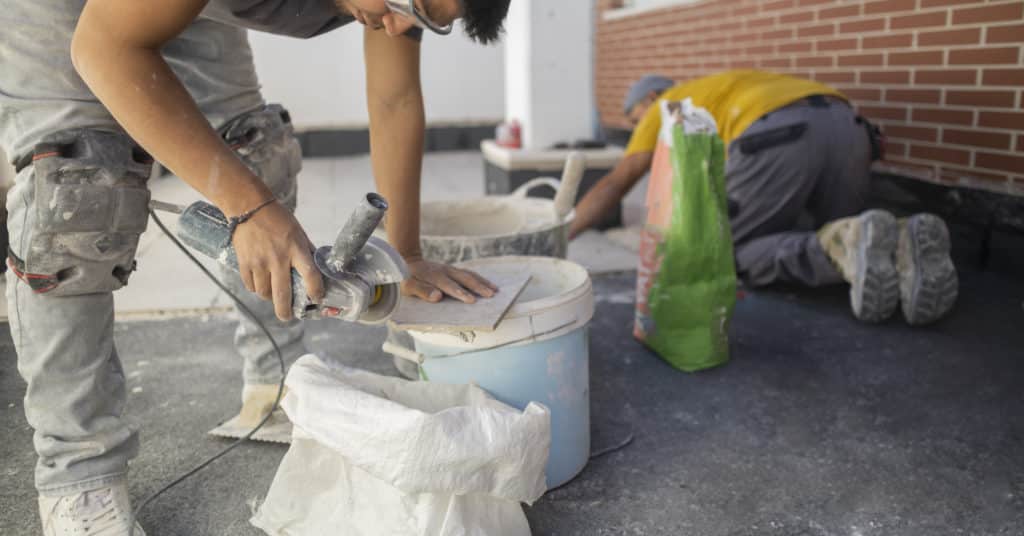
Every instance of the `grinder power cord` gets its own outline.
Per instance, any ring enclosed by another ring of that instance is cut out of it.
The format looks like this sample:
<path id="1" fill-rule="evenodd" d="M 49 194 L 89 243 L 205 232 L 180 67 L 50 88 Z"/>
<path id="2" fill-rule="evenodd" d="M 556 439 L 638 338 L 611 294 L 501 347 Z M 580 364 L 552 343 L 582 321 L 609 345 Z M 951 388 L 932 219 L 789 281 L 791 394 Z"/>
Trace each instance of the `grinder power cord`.
<path id="1" fill-rule="evenodd" d="M 296 318 L 329 317 L 369 324 L 385 322 L 397 308 L 400 301 L 400 284 L 408 275 L 408 269 L 400 254 L 385 241 L 372 235 L 388 208 L 386 200 L 378 194 L 370 193 L 365 196 L 339 232 L 333 245 L 317 248 L 313 258 L 324 279 L 325 293 L 320 303 L 314 303 L 307 295 L 300 275 L 292 269 L 293 313 Z M 240 311 L 254 321 L 271 344 L 278 360 L 282 376 L 272 408 L 251 431 L 154 492 L 136 507 L 128 524 L 134 533 L 134 522 L 146 506 L 167 491 L 222 457 L 258 432 L 278 409 L 284 388 L 285 365 L 283 353 L 265 325 L 189 251 L 186 245 L 233 269 L 238 270 L 237 256 L 230 242 L 233 229 L 232 223 L 215 206 L 200 201 L 186 207 L 153 200 L 150 204 L 149 214 L 160 229 L 199 269 L 237 304 Z M 156 209 L 180 214 L 177 237 L 169 230 L 156 214 Z"/>

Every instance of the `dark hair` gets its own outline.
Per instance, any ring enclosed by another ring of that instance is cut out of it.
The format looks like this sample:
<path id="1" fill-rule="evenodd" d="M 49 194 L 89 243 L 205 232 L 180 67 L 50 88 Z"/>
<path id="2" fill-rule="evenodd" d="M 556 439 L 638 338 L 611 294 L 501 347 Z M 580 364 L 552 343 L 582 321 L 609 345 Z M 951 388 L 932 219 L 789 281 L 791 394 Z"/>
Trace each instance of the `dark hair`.
<path id="1" fill-rule="evenodd" d="M 464 5 L 463 24 L 466 34 L 472 39 L 485 44 L 496 41 L 503 30 L 503 22 L 507 15 L 510 0 L 462 0 Z"/>

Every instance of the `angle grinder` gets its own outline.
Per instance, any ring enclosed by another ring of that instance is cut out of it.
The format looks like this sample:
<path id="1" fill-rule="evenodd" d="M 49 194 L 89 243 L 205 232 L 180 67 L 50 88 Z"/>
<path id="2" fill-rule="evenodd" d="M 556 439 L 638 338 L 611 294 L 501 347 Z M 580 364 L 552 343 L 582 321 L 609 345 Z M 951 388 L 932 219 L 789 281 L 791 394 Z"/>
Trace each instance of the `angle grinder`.
<path id="1" fill-rule="evenodd" d="M 400 254 L 385 241 L 372 235 L 388 208 L 387 200 L 375 193 L 368 193 L 361 201 L 339 232 L 332 246 L 320 246 L 314 253 L 315 264 L 323 276 L 325 293 L 320 303 L 314 303 L 307 295 L 301 276 L 292 268 L 293 315 L 297 318 L 330 317 L 372 325 L 386 321 L 400 304 L 400 284 L 408 275 L 408 269 Z M 220 210 L 207 202 L 198 201 L 183 209 L 178 224 L 177 236 L 184 244 L 238 272 L 236 252 L 230 243 L 231 231 L 228 220 Z M 173 211 L 173 206 L 153 201 L 153 207 Z"/>

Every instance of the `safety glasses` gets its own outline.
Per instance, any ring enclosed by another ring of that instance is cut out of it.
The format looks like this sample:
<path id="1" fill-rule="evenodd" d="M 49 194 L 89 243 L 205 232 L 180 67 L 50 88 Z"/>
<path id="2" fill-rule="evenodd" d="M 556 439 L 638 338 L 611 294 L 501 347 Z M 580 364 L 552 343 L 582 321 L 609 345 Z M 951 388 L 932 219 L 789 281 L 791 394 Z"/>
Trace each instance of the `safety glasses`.
<path id="1" fill-rule="evenodd" d="M 446 35 L 450 34 L 454 25 L 450 23 L 443 26 L 439 25 L 431 20 L 417 9 L 415 4 L 415 0 L 385 0 L 386 7 L 393 13 L 398 14 L 412 20 L 415 25 L 422 28 L 427 29 L 439 35 Z"/>

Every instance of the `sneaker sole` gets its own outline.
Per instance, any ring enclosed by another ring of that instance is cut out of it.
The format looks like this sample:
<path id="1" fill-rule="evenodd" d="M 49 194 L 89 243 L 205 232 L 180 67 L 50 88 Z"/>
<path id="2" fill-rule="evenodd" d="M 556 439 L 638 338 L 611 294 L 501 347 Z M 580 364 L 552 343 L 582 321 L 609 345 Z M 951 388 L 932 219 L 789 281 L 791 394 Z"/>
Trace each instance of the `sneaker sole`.
<path id="1" fill-rule="evenodd" d="M 907 322 L 912 325 L 924 325 L 937 321 L 952 309 L 958 294 L 958 279 L 955 267 L 950 256 L 950 241 L 948 229 L 941 219 L 931 214 L 919 214 L 908 219 L 899 239 L 899 257 L 900 295 L 903 313 Z"/>
<path id="2" fill-rule="evenodd" d="M 898 226 L 894 217 L 889 212 L 873 210 L 865 213 L 857 223 L 861 237 L 855 255 L 854 275 L 850 290 L 851 308 L 855 317 L 862 321 L 874 323 L 886 320 L 893 314 L 899 303 L 899 279 L 894 260 L 898 239 Z"/>
<path id="3" fill-rule="evenodd" d="M 282 410 L 278 410 L 257 432 L 249 438 L 253 441 L 286 444 L 291 444 L 293 426 Z M 220 424 L 207 433 L 212 436 L 233 439 L 241 439 L 252 431 L 255 425 L 250 423 L 241 423 L 238 416 Z"/>

